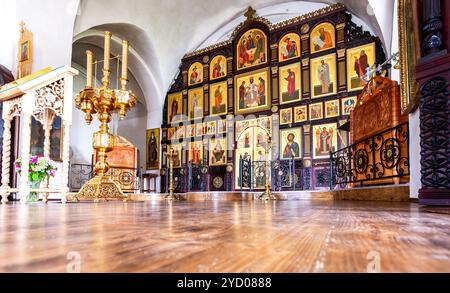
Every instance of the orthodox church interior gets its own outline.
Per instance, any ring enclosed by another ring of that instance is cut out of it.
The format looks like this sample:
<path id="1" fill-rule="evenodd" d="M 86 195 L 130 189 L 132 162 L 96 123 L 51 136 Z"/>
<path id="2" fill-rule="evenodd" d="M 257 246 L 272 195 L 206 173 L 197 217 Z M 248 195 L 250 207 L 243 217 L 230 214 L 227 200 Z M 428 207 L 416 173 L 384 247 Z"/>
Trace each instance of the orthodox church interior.
<path id="1" fill-rule="evenodd" d="M 12 1 L 0 0 L 0 115 L 1 186 L 0 191 L 0 272 L 144 272 L 199 273 L 450 272 L 450 19 L 450 2 L 442 0 L 301 0 L 160 1 L 152 0 L 68 0 Z"/>

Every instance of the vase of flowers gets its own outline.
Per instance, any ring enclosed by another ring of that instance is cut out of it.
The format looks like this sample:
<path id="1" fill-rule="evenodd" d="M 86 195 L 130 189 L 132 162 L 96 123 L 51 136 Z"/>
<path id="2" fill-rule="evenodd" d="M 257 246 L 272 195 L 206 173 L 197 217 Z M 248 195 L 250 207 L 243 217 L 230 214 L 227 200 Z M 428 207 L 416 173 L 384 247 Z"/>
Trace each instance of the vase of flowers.
<path id="1" fill-rule="evenodd" d="M 57 170 L 53 163 L 46 157 L 42 155 L 36 155 L 30 157 L 29 163 L 28 178 L 29 185 L 31 189 L 35 189 L 39 188 L 41 182 L 47 180 L 50 176 L 54 177 Z M 35 202 L 39 200 L 37 192 L 31 191 L 28 197 L 28 202 Z M 21 173 L 22 161 L 20 157 L 14 162 L 16 172 L 20 175 Z"/>

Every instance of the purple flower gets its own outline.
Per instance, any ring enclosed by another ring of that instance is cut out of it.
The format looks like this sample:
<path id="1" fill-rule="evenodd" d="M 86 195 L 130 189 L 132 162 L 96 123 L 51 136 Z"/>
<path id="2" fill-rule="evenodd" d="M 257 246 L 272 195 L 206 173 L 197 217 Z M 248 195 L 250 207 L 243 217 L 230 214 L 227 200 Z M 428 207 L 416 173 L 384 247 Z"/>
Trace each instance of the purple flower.
<path id="1" fill-rule="evenodd" d="M 31 159 L 31 163 L 33 164 L 37 164 L 38 160 L 38 157 L 36 156 L 32 156 Z"/>
<path id="2" fill-rule="evenodd" d="M 55 170 L 48 170 L 46 173 L 50 176 L 54 177 L 56 174 Z"/>

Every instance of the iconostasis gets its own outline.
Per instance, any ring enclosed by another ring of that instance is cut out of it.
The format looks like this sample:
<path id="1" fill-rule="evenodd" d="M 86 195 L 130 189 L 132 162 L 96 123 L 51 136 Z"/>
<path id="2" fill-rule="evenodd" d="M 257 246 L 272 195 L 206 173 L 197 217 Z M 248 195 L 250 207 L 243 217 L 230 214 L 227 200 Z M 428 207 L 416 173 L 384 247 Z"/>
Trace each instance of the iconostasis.
<path id="1" fill-rule="evenodd" d="M 181 186 L 186 182 L 190 171 L 186 169 L 190 164 L 203 166 L 206 183 L 202 190 L 238 190 L 251 188 L 242 184 L 242 159 L 247 158 L 252 162 L 271 160 L 296 160 L 296 165 L 309 171 L 299 184 L 302 189 L 319 189 L 329 186 L 329 153 L 347 145 L 349 140 L 349 133 L 338 129 L 349 117 L 358 96 L 366 83 L 363 77 L 370 66 L 383 62 L 385 58 L 380 40 L 352 22 L 352 17 L 340 3 L 275 25 L 258 15 L 250 8 L 246 14 L 247 20 L 237 27 L 229 40 L 185 55 L 181 61 L 181 71 L 167 94 L 162 127 L 162 157 L 163 173 L 168 164 L 164 153 L 172 147 L 177 155 L 174 165 L 180 193 L 187 190 Z M 270 136 L 272 148 L 267 155 L 263 146 Z M 264 188 L 255 184 L 252 189 Z"/>

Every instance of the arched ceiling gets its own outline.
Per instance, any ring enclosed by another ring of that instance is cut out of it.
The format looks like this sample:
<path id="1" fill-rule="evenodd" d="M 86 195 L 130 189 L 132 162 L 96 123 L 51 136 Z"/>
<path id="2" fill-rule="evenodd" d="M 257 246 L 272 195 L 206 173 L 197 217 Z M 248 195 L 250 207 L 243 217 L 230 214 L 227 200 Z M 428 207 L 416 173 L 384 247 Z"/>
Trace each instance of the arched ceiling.
<path id="1" fill-rule="evenodd" d="M 241 19 L 244 12 L 250 4 L 255 9 L 259 15 L 276 21 L 296 16 L 301 10 L 305 13 L 315 10 L 320 6 L 341 2 L 372 31 L 381 38 L 389 52 L 392 29 L 392 17 L 385 15 L 393 12 L 394 0 L 326 0 L 304 1 L 280 0 L 238 0 L 216 1 L 194 0 L 172 1 L 142 0 L 81 0 L 79 10 L 74 29 L 75 40 L 79 40 L 88 36 L 97 35 L 99 43 L 103 30 L 107 29 L 119 37 L 130 40 L 134 50 L 133 64 L 130 63 L 130 69 L 143 91 L 149 112 L 161 113 L 164 96 L 177 72 L 181 59 L 185 53 L 198 49 L 227 35 L 225 28 L 228 24 Z"/>

